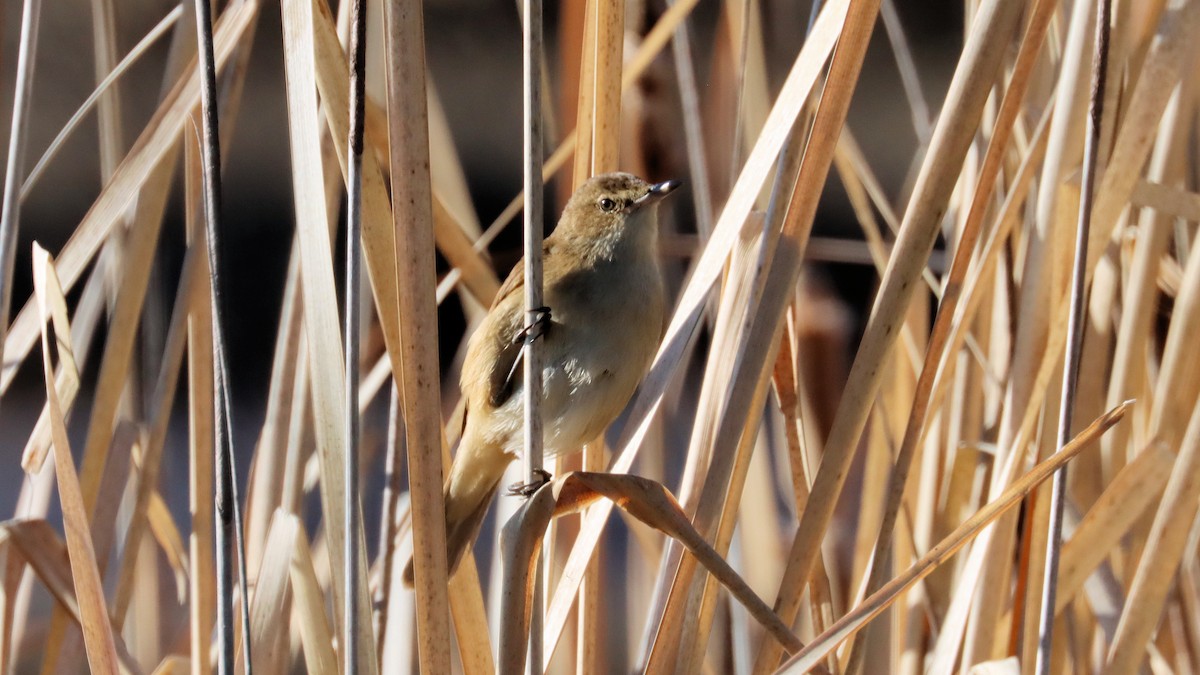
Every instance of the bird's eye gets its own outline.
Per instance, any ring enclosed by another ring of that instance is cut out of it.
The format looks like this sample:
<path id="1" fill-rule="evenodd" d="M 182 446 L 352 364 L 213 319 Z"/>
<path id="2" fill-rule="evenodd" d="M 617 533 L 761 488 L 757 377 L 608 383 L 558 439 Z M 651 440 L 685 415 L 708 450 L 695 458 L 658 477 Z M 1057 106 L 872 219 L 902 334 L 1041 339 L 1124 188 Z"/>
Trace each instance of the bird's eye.
<path id="1" fill-rule="evenodd" d="M 599 200 L 599 206 L 602 211 L 611 213 L 617 210 L 617 204 L 614 200 L 604 197 Z"/>

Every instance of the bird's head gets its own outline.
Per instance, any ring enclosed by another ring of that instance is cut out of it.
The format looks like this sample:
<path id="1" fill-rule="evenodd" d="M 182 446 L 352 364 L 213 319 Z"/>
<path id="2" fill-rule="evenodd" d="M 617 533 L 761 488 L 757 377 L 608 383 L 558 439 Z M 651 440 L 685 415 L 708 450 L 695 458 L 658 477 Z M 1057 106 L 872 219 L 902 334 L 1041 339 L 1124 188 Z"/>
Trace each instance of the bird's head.
<path id="1" fill-rule="evenodd" d="M 656 237 L 657 204 L 680 185 L 680 181 L 672 180 L 659 183 L 650 183 L 632 174 L 618 172 L 598 175 L 587 180 L 573 195 L 565 208 L 555 234 L 559 237 L 579 237 L 611 242 L 614 247 L 619 240 L 638 239 L 652 243 Z"/>

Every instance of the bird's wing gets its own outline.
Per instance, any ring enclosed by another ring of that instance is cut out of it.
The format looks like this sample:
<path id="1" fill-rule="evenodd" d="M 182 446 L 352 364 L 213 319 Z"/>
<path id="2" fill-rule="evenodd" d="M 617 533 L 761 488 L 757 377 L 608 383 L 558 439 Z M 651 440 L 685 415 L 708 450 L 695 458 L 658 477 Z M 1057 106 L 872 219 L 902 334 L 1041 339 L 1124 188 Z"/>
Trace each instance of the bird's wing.
<path id="1" fill-rule="evenodd" d="M 519 360 L 523 350 L 523 342 L 520 338 L 522 307 L 522 290 L 524 285 L 523 262 L 519 262 L 509 275 L 496 297 L 491 312 L 500 324 L 500 330 L 491 331 L 491 338 L 496 343 L 491 346 L 495 355 L 488 381 L 487 394 L 489 404 L 493 407 L 499 407 L 507 401 L 522 376 L 522 370 L 519 366 Z"/>
<path id="2" fill-rule="evenodd" d="M 501 330 L 491 332 L 496 344 L 491 346 L 496 352 L 488 384 L 488 402 L 494 407 L 498 407 L 506 402 L 523 376 L 521 361 L 524 341 L 521 336 L 524 325 L 523 318 L 524 261 L 522 257 L 514 267 L 496 295 L 490 312 L 501 325 Z M 552 248 L 551 242 L 543 242 L 543 256 L 548 258 Z M 552 275 L 546 275 L 544 282 L 552 281 Z"/>

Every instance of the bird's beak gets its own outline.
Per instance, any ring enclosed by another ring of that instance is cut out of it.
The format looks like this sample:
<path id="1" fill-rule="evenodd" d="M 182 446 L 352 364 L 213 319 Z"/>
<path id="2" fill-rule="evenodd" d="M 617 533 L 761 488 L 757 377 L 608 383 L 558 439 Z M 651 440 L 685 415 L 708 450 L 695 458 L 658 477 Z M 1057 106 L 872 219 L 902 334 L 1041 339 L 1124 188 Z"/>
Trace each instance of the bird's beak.
<path id="1" fill-rule="evenodd" d="M 631 204 L 637 208 L 658 202 L 680 186 L 681 182 L 677 180 L 670 180 L 652 185 L 647 193 Z"/>

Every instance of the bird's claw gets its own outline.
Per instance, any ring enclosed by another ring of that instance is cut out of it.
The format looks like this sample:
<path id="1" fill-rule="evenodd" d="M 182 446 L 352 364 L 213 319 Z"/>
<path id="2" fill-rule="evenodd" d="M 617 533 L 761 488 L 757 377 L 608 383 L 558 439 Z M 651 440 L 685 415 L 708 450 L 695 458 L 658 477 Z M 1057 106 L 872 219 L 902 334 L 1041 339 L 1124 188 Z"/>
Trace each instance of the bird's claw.
<path id="1" fill-rule="evenodd" d="M 544 335 L 551 321 L 552 316 L 551 309 L 546 306 L 541 306 L 526 313 L 532 317 L 531 322 L 522 329 L 516 336 L 516 342 L 532 341 Z"/>
<path id="2" fill-rule="evenodd" d="M 551 481 L 552 475 L 543 469 L 538 468 L 532 470 L 537 479 L 529 482 L 523 482 L 514 483 L 507 488 L 507 496 L 518 496 L 527 498 L 531 496 L 542 487 Z"/>

